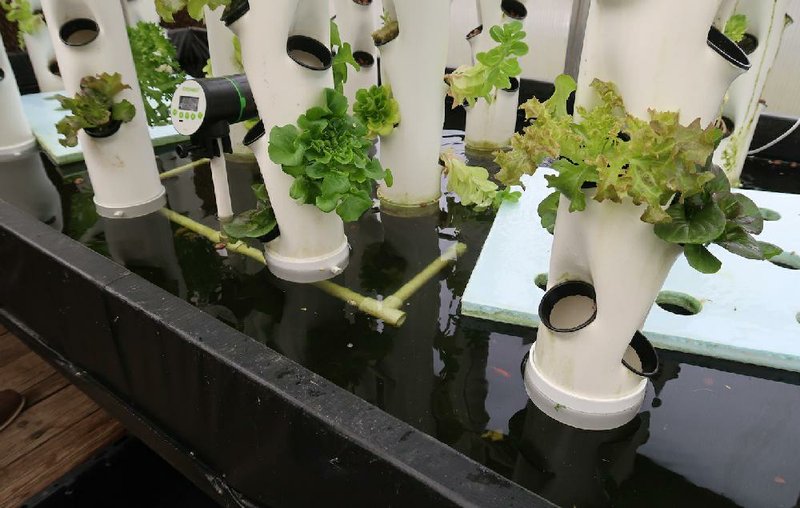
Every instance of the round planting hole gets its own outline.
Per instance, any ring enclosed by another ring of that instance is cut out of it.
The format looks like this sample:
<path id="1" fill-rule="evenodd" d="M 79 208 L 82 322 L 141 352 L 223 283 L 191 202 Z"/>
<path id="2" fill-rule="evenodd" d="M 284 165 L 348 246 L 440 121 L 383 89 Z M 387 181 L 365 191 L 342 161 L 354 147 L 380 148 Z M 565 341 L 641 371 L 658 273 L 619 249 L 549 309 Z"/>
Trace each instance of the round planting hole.
<path id="1" fill-rule="evenodd" d="M 678 292 L 666 291 L 662 291 L 658 296 L 656 300 L 656 304 L 665 311 L 675 314 L 685 316 L 695 315 L 701 312 L 702 308 L 702 303 L 697 299 L 687 294 Z"/>
<path id="2" fill-rule="evenodd" d="M 108 123 L 104 125 L 97 127 L 84 129 L 87 135 L 93 138 L 106 138 L 111 136 L 118 132 L 122 125 L 122 121 L 118 120 L 113 120 Z"/>
<path id="3" fill-rule="evenodd" d="M 738 68 L 746 70 L 750 68 L 751 64 L 745 53 L 740 46 L 739 46 L 726 36 L 718 29 L 712 26 L 708 32 L 707 43 L 710 47 L 729 62 Z"/>
<path id="4" fill-rule="evenodd" d="M 501 8 L 506 16 L 513 19 L 518 20 L 524 20 L 527 15 L 527 10 L 524 4 L 517 0 L 503 0 L 501 3 Z"/>
<path id="5" fill-rule="evenodd" d="M 263 121 L 259 121 L 257 124 L 248 131 L 243 140 L 243 143 L 246 147 L 251 145 L 261 138 L 266 135 L 265 127 Z"/>
<path id="6" fill-rule="evenodd" d="M 287 43 L 287 53 L 291 59 L 300 65 L 309 69 L 321 71 L 329 68 L 332 63 L 332 56 L 330 50 L 320 42 L 310 37 L 299 35 L 289 36 Z"/>
<path id="7" fill-rule="evenodd" d="M 539 273 L 535 278 L 534 282 L 536 286 L 546 292 L 548 280 L 548 274 L 546 273 Z"/>
<path id="8" fill-rule="evenodd" d="M 556 285 L 549 289 L 542 298 L 538 310 L 542 324 L 552 331 L 564 333 L 574 332 L 588 326 L 597 317 L 597 306 L 595 288 L 590 284 L 583 281 L 567 281 Z"/>
<path id="9" fill-rule="evenodd" d="M 367 68 L 371 67 L 374 63 L 374 57 L 370 53 L 362 51 L 357 51 L 353 53 L 354 60 L 359 64 L 359 66 Z"/>
<path id="10" fill-rule="evenodd" d="M 354 3 L 358 5 L 364 6 L 368 6 L 372 4 L 372 0 L 353 0 Z"/>
<path id="11" fill-rule="evenodd" d="M 95 40 L 99 34 L 99 26 L 95 21 L 87 18 L 77 18 L 66 22 L 61 28 L 59 32 L 60 38 L 66 45 L 75 47 L 87 45 Z"/>
<path id="12" fill-rule="evenodd" d="M 777 212 L 773 210 L 765 208 L 759 208 L 761 216 L 764 221 L 776 221 L 781 219 L 781 215 Z"/>
<path id="13" fill-rule="evenodd" d="M 758 48 L 759 43 L 757 38 L 751 34 L 747 33 L 743 36 L 742 40 L 737 43 L 747 56 L 751 54 Z"/>
<path id="14" fill-rule="evenodd" d="M 723 139 L 728 137 L 732 135 L 734 131 L 735 127 L 733 120 L 726 116 L 721 116 L 716 125 L 722 130 L 723 134 Z"/>
<path id="15" fill-rule="evenodd" d="M 5 72 L 1 67 L 0 69 L 0 82 L 2 82 L 5 78 Z"/>
<path id="16" fill-rule="evenodd" d="M 520 84 L 519 80 L 516 78 L 512 77 L 511 79 L 510 77 L 510 87 L 503 89 L 503 91 L 507 92 L 512 93 L 516 92 L 519 88 Z"/>
<path id="17" fill-rule="evenodd" d="M 784 252 L 772 258 L 768 261 L 780 267 L 793 270 L 800 270 L 800 257 L 797 253 L 793 252 Z"/>
<path id="18" fill-rule="evenodd" d="M 58 63 L 56 59 L 52 59 L 49 64 L 48 67 L 49 72 L 56 76 L 61 76 L 60 71 L 60 69 Z"/>

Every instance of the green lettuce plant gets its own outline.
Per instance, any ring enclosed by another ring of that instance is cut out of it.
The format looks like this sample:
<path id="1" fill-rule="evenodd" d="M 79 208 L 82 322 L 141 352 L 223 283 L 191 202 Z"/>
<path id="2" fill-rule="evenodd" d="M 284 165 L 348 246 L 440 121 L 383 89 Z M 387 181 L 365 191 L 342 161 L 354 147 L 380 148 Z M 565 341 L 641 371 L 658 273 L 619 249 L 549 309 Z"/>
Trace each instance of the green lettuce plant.
<path id="1" fill-rule="evenodd" d="M 490 37 L 499 45 L 486 52 L 481 52 L 476 55 L 477 64 L 470 66 L 464 65 L 457 68 L 453 73 L 446 76 L 445 80 L 449 86 L 449 94 L 454 100 L 453 104 L 454 108 L 463 104 L 465 99 L 470 106 L 474 105 L 478 98 L 482 98 L 491 103 L 495 99 L 497 90 L 509 88 L 511 84 L 510 78 L 520 75 L 522 70 L 518 58 L 527 54 L 529 49 L 524 40 L 526 33 L 522 30 L 523 26 L 518 20 L 501 25 L 493 26 L 490 30 Z"/>
<path id="2" fill-rule="evenodd" d="M 484 167 L 468 166 L 464 160 L 455 154 L 451 149 L 441 154 L 441 159 L 444 166 L 444 173 L 447 177 L 447 190 L 457 195 L 462 205 L 473 208 L 477 211 L 482 211 L 492 207 L 497 210 L 504 201 L 516 202 L 521 197 L 521 192 L 512 192 L 506 189 L 502 189 L 495 183 L 491 181 L 488 171 Z"/>
<path id="3" fill-rule="evenodd" d="M 17 25 L 18 33 L 18 43 L 20 48 L 25 48 L 24 35 L 26 34 L 31 35 L 35 33 L 44 26 L 44 21 L 42 15 L 34 13 L 29 0 L 0 0 L 0 6 L 5 11 L 7 20 L 11 23 Z"/>
<path id="4" fill-rule="evenodd" d="M 269 198 L 266 188 L 264 184 L 254 184 L 252 188 L 257 200 L 256 208 L 247 211 L 237 215 L 229 222 L 222 224 L 224 233 L 232 240 L 239 240 L 247 238 L 259 238 L 267 234 L 274 229 L 277 224 L 275 216 Z"/>
<path id="5" fill-rule="evenodd" d="M 112 74 L 105 73 L 92 76 L 87 76 L 82 79 L 80 85 L 80 91 L 72 98 L 61 95 L 57 95 L 52 98 L 60 102 L 61 108 L 71 112 L 56 124 L 57 132 L 65 138 L 58 140 L 62 146 L 73 147 L 78 144 L 77 132 L 81 129 L 95 129 L 104 127 L 114 121 L 129 122 L 135 117 L 136 111 L 134 105 L 127 100 L 115 101 L 115 96 L 126 89 L 130 89 L 129 85 L 122 83 L 122 76 L 118 73 Z"/>
<path id="6" fill-rule="evenodd" d="M 678 113 L 649 110 L 648 119 L 640 119 L 626 112 L 623 101 L 613 84 L 596 80 L 591 85 L 598 97 L 597 105 L 590 110 L 577 107 L 578 122 L 567 111 L 567 101 L 577 86 L 571 77 L 563 75 L 556 78 L 554 95 L 546 101 L 531 100 L 522 106 L 530 125 L 512 138 L 510 151 L 497 154 L 496 160 L 501 167 L 498 178 L 506 184 L 517 183 L 523 174 L 531 174 L 546 160 L 552 159 L 552 167 L 558 174 L 546 176 L 549 186 L 555 190 L 539 207 L 542 225 L 552 230 L 560 196 L 570 199 L 570 213 L 585 210 L 587 195 L 583 190 L 588 186 L 596 188 L 591 199 L 619 203 L 626 199 L 645 207 L 640 220 L 654 225 L 655 234 L 666 241 L 684 246 L 684 252 L 691 266 L 705 273 L 715 273 L 721 265 L 706 248 L 713 242 L 738 255 L 754 259 L 767 259 L 780 253 L 780 248 L 755 240 L 753 236 L 761 233 L 763 222 L 758 207 L 745 196 L 731 192 L 730 185 L 722 172 L 711 165 L 711 156 L 721 137 L 721 132 L 715 127 L 702 128 L 698 119 L 687 126 L 680 125 Z"/>
<path id="7" fill-rule="evenodd" d="M 369 88 L 361 89 L 356 92 L 356 101 L 353 107 L 355 117 L 367 127 L 369 137 L 374 138 L 378 136 L 389 136 L 393 131 L 395 126 L 399 124 L 401 119 L 399 102 L 393 97 L 390 85 L 374 85 Z"/>
<path id="8" fill-rule="evenodd" d="M 189 16 L 198 21 L 202 20 L 204 15 L 203 8 L 207 6 L 212 9 L 222 6 L 228 7 L 231 3 L 231 0 L 155 0 L 155 5 L 157 12 L 162 19 L 168 22 L 174 22 L 174 14 L 186 8 Z"/>
<path id="9" fill-rule="evenodd" d="M 748 26 L 748 20 L 745 14 L 733 14 L 727 21 L 723 31 L 726 36 L 734 42 L 739 43 L 745 36 Z"/>
<path id="10" fill-rule="evenodd" d="M 324 105 L 311 108 L 299 117 L 296 125 L 275 126 L 270 132 L 269 155 L 273 162 L 281 165 L 284 172 L 295 178 L 289 196 L 302 203 L 315 205 L 326 214 L 335 211 L 345 221 L 355 221 L 372 206 L 371 194 L 373 182 L 383 180 L 391 187 L 392 177 L 390 170 L 383 168 L 378 160 L 369 157 L 368 153 L 373 143 L 368 139 L 366 126 L 348 114 L 348 102 L 344 95 L 333 89 L 326 89 L 324 93 Z"/>
<path id="11" fill-rule="evenodd" d="M 171 123 L 170 104 L 176 88 L 186 79 L 186 74 L 181 70 L 177 58 L 176 50 L 162 29 L 154 23 L 140 22 L 134 26 L 128 28 L 128 34 L 137 74 L 142 94 L 144 107 L 149 125 L 153 126 L 166 125 Z"/>

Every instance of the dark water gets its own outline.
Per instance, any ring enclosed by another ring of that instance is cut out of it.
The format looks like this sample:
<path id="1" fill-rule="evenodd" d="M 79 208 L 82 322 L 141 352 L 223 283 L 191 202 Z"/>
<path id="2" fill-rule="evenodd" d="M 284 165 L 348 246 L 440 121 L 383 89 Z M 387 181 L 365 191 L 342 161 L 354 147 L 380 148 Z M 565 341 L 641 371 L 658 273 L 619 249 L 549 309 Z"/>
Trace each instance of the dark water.
<path id="1" fill-rule="evenodd" d="M 98 220 L 87 183 L 77 167 L 59 171 L 67 233 L 239 330 L 452 447 L 560 505 L 584 507 L 607 506 L 638 507 L 715 506 L 794 507 L 800 504 L 800 374 L 768 370 L 663 351 L 661 371 L 650 387 L 641 415 L 623 428 L 605 432 L 578 431 L 552 421 L 527 401 L 520 371 L 521 362 L 535 337 L 535 330 L 467 318 L 459 314 L 460 299 L 493 220 L 492 213 L 474 213 L 455 203 L 452 197 L 443 197 L 439 214 L 421 218 L 397 218 L 373 212 L 345 228 L 352 246 L 350 266 L 335 282 L 374 297 L 390 294 L 458 240 L 467 244 L 469 252 L 408 300 L 406 325 L 399 329 L 390 328 L 312 287 L 281 282 L 255 261 L 219 252 L 207 241 L 172 225 L 158 215 L 130 221 Z M 209 225 L 215 225 L 213 191 L 208 167 L 166 182 L 170 208 Z M 248 186 L 259 178 L 255 166 L 229 165 L 234 207 L 240 212 L 255 203 Z M 183 163 L 168 153 L 160 156 L 164 170 Z M 760 180 L 747 172 L 743 181 L 755 187 Z M 797 172 L 784 185 L 798 185 Z"/>

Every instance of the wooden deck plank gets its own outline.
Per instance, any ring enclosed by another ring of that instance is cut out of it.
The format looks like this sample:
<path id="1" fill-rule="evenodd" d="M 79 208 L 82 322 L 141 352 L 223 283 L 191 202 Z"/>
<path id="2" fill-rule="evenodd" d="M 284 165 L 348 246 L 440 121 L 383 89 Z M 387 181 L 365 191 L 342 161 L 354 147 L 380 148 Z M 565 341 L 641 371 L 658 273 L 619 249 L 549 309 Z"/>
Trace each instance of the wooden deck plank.
<path id="1" fill-rule="evenodd" d="M 0 385 L 2 385 L 2 389 L 11 389 L 23 393 L 54 373 L 54 369 L 41 358 L 33 352 L 28 352 L 9 364 L 0 369 Z"/>
<path id="2" fill-rule="evenodd" d="M 58 439 L 51 439 L 38 448 L 36 452 L 21 458 L 0 470 L 0 508 L 16 508 L 27 499 L 63 476 L 76 466 L 90 459 L 96 452 L 125 435 L 123 427 L 103 411 L 99 409 L 63 432 Z"/>
<path id="3" fill-rule="evenodd" d="M 23 502 L 89 459 L 101 449 L 119 439 L 124 433 L 124 428 L 15 337 L 0 326 L 0 389 L 14 389 L 24 394 L 27 402 L 25 409 L 15 422 L 0 433 L 0 508 L 16 508 Z"/>
<path id="4" fill-rule="evenodd" d="M 94 402 L 75 387 L 70 385 L 23 412 L 14 423 L 0 435 L 0 469 L 23 457 L 48 441 L 57 437 L 72 425 L 90 415 L 98 409 Z"/>
<path id="5" fill-rule="evenodd" d="M 1 369 L 30 351 L 21 341 L 9 333 L 6 332 L 6 334 L 0 333 L 0 369 Z"/>

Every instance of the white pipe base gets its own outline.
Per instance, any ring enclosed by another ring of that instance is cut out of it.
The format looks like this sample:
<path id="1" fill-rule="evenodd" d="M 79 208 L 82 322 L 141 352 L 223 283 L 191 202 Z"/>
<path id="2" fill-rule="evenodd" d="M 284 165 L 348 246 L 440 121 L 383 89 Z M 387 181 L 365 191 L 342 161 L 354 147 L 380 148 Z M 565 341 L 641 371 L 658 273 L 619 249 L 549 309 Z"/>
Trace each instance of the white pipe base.
<path id="1" fill-rule="evenodd" d="M 587 430 L 606 430 L 618 428 L 632 420 L 638 413 L 644 401 L 647 379 L 643 378 L 631 393 L 616 398 L 604 399 L 581 396 L 567 391 L 551 383 L 538 368 L 534 362 L 535 342 L 525 365 L 524 380 L 527 394 L 534 404 L 543 412 L 555 420 L 575 428 Z"/>
<path id="2" fill-rule="evenodd" d="M 106 218 L 115 219 L 130 219 L 144 216 L 153 213 L 166 206 L 166 190 L 162 187 L 156 195 L 149 199 L 140 203 L 124 206 L 126 207 L 111 206 L 101 203 L 95 196 L 94 201 L 98 215 Z"/>
<path id="3" fill-rule="evenodd" d="M 313 283 L 327 280 L 340 274 L 347 268 L 349 261 L 350 248 L 346 239 L 337 250 L 323 256 L 298 258 L 290 257 L 279 254 L 281 237 L 265 245 L 265 257 L 269 271 L 280 279 L 297 283 Z"/>

